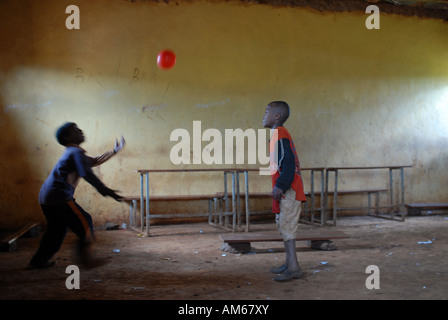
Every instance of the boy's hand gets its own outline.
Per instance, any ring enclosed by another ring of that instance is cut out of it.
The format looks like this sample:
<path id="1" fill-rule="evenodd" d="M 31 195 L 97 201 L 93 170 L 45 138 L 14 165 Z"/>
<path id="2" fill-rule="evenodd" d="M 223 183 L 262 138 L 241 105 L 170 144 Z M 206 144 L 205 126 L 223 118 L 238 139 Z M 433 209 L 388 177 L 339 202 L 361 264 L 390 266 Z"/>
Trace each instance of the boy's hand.
<path id="1" fill-rule="evenodd" d="M 122 197 L 116 193 L 117 192 L 111 189 L 108 189 L 105 194 L 105 196 L 109 196 L 115 199 L 116 201 L 121 202 Z"/>
<path id="2" fill-rule="evenodd" d="M 282 190 L 279 188 L 275 186 L 274 187 L 272 193 L 273 199 L 277 201 L 280 201 L 283 195 L 283 190 Z"/>
<path id="3" fill-rule="evenodd" d="M 123 136 L 121 136 L 120 144 L 116 138 L 116 140 L 114 149 L 114 153 L 116 153 L 123 149 L 126 143 L 126 142 Z"/>

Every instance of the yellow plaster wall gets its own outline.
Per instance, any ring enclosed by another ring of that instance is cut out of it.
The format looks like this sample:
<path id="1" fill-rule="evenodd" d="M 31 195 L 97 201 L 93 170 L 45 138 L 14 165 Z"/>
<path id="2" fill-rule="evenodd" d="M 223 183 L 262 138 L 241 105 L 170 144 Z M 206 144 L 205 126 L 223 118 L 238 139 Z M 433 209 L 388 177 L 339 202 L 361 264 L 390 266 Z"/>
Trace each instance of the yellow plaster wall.
<path id="1" fill-rule="evenodd" d="M 293 135 L 303 167 L 413 164 L 413 168 L 406 171 L 406 200 L 411 201 L 447 201 L 448 105 L 448 23 L 437 20 L 381 14 L 381 30 L 367 30 L 364 23 L 368 15 L 363 13 L 322 13 L 300 8 L 282 8 L 263 5 L 246 5 L 239 2 L 178 1 L 167 4 L 148 1 L 99 0 L 95 1 L 21 1 L 5 0 L 0 3 L 0 36 L 2 47 L 0 52 L 1 136 L 0 226 L 18 226 L 29 220 L 43 220 L 37 201 L 39 188 L 63 151 L 54 138 L 55 129 L 65 121 L 75 121 L 88 137 L 84 146 L 92 156 L 112 148 L 115 138 L 123 134 L 129 142 L 125 151 L 95 171 L 106 184 L 128 195 L 139 193 L 139 176 L 132 170 L 146 168 L 175 168 L 170 159 L 170 150 L 176 143 L 170 141 L 170 133 L 178 127 L 191 131 L 194 120 L 202 121 L 202 129 L 259 129 L 266 104 L 273 100 L 286 100 L 292 106 L 292 114 L 286 125 Z M 222 185 L 221 177 L 165 174 L 154 178 L 150 191 L 157 194 L 182 193 L 206 193 Z M 82 181 L 76 192 L 77 201 L 92 214 L 97 225 L 108 221 L 127 221 L 128 206 L 101 197 L 91 186 Z M 167 48 L 174 50 L 177 56 L 176 66 L 167 72 L 156 67 L 156 57 L 159 51 Z M 67 30 L 65 8 L 73 3 L 80 8 L 80 30 Z M 352 183 L 366 186 L 378 176 L 369 174 L 343 180 L 342 186 Z M 253 176 L 252 190 L 269 190 L 269 178 Z M 377 183 L 386 187 L 387 181 Z"/>

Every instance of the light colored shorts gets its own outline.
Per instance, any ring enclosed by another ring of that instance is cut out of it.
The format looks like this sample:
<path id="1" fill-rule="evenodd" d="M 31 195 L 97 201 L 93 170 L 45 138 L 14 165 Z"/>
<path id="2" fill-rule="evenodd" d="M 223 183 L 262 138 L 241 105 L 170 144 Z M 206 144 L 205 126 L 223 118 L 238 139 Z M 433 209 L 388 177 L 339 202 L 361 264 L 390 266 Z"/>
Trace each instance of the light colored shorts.
<path id="1" fill-rule="evenodd" d="M 278 229 L 283 239 L 283 241 L 287 241 L 295 239 L 297 234 L 298 228 L 298 224 L 301 211 L 301 201 L 295 200 L 296 192 L 291 188 L 284 193 L 284 197 L 280 201 L 280 212 L 276 214 L 276 221 Z"/>

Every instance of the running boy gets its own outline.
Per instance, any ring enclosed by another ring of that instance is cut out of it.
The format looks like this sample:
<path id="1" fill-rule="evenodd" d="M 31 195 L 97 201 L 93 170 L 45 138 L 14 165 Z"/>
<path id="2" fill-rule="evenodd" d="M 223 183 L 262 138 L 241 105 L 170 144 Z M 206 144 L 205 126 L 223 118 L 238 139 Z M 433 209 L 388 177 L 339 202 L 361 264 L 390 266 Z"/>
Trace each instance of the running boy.
<path id="1" fill-rule="evenodd" d="M 59 250 L 65 237 L 67 229 L 70 228 L 79 238 L 79 251 L 81 258 L 81 263 L 88 264 L 93 261 L 88 254 L 88 248 L 94 239 L 92 219 L 90 215 L 77 204 L 73 196 L 80 177 L 84 178 L 87 182 L 96 188 L 101 195 L 109 196 L 120 202 L 120 196 L 113 190 L 105 186 L 92 171 L 91 167 L 100 165 L 124 148 L 125 142 L 123 136 L 120 143 L 116 141 L 114 149 L 94 158 L 86 156 L 80 145 L 85 139 L 83 133 L 75 123 L 69 122 L 57 129 L 56 137 L 59 143 L 67 148 L 42 186 L 39 195 L 39 202 L 47 221 L 47 229 L 41 240 L 39 248 L 29 263 L 29 268 L 44 268 L 53 266 L 54 262 L 48 260 Z"/>
<path id="2" fill-rule="evenodd" d="M 301 208 L 301 201 L 306 201 L 301 175 L 300 164 L 293 141 L 288 131 L 283 125 L 288 118 L 290 113 L 289 105 L 285 102 L 281 101 L 275 101 L 268 104 L 263 117 L 263 126 L 267 128 L 275 129 L 270 141 L 270 154 L 271 166 L 273 206 L 272 210 L 276 215 L 276 222 L 280 233 L 284 242 L 286 257 L 285 263 L 280 266 L 271 268 L 272 273 L 279 274 L 273 279 L 277 281 L 285 281 L 302 277 L 303 275 L 298 263 L 296 251 L 296 235 Z"/>

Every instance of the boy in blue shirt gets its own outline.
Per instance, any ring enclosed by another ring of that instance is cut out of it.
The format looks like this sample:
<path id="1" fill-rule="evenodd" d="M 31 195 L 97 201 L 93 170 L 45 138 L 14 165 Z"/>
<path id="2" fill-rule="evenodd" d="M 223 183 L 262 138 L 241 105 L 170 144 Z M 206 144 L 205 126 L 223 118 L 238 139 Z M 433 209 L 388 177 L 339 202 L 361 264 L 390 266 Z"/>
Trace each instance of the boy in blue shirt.
<path id="1" fill-rule="evenodd" d="M 79 250 L 81 257 L 81 262 L 87 265 L 93 261 L 88 254 L 88 248 L 94 239 L 92 219 L 90 215 L 77 204 L 73 196 L 77 185 L 81 176 L 103 196 L 109 196 L 120 202 L 120 196 L 113 190 L 104 185 L 92 171 L 91 167 L 97 166 L 108 160 L 118 152 L 124 148 L 125 142 L 123 137 L 120 143 L 116 142 L 114 149 L 96 157 L 88 157 L 80 146 L 85 140 L 83 133 L 75 123 L 69 122 L 57 129 L 56 137 L 59 143 L 67 148 L 42 186 L 39 195 L 39 202 L 47 221 L 47 229 L 41 240 L 39 248 L 29 263 L 29 268 L 44 268 L 53 266 L 54 262 L 48 261 L 60 248 L 69 227 L 79 238 Z"/>

